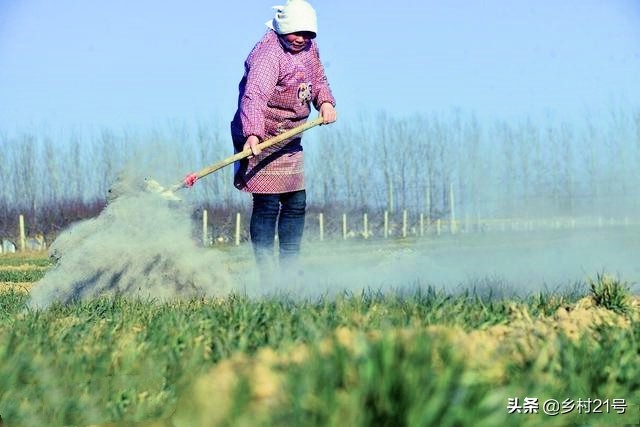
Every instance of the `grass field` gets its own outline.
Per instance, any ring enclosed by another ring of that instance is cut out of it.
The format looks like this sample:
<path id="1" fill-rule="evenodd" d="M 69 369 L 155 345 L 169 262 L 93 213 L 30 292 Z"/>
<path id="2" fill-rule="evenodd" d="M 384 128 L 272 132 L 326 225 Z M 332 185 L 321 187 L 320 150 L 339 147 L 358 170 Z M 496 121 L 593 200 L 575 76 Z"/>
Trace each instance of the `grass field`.
<path id="1" fill-rule="evenodd" d="M 343 426 L 478 426 L 609 425 L 640 424 L 640 304 L 622 280 L 601 274 L 565 292 L 538 292 L 522 297 L 503 297 L 470 291 L 453 293 L 427 286 L 404 292 L 344 292 L 338 295 L 293 299 L 281 294 L 257 299 L 238 293 L 223 299 L 199 299 L 162 303 L 121 298 L 101 299 L 66 306 L 54 305 L 45 311 L 26 310 L 29 288 L 52 267 L 44 254 L 0 256 L 0 414 L 7 426 L 73 425 L 204 426 Z"/>

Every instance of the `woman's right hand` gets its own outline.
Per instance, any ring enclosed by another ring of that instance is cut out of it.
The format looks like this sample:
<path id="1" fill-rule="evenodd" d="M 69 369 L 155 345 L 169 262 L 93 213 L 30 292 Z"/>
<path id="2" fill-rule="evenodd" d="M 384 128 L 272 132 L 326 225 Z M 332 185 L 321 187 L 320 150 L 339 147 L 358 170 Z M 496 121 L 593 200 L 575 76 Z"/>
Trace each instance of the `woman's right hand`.
<path id="1" fill-rule="evenodd" d="M 251 150 L 253 155 L 258 155 L 261 153 L 261 149 L 258 146 L 259 142 L 260 142 L 258 137 L 254 135 L 250 135 L 247 139 L 243 147 L 243 151 L 250 147 Z"/>
<path id="2" fill-rule="evenodd" d="M 320 115 L 323 119 L 323 124 L 329 124 L 335 122 L 337 118 L 337 114 L 335 109 L 333 105 L 328 102 L 324 102 L 320 107 Z"/>

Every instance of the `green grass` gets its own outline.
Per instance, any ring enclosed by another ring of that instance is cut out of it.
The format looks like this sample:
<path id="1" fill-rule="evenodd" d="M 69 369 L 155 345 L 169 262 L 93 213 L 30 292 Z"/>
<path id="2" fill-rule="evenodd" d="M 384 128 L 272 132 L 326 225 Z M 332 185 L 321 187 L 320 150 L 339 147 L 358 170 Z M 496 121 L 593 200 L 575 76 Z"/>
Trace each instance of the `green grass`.
<path id="1" fill-rule="evenodd" d="M 630 284 L 612 276 L 602 273 L 598 273 L 595 279 L 591 278 L 588 281 L 592 297 L 597 305 L 619 313 L 626 313 L 629 309 L 629 304 Z"/>
<path id="2" fill-rule="evenodd" d="M 0 270 L 0 282 L 11 282 L 16 283 L 33 282 L 41 279 L 45 275 L 46 271 L 42 270 Z"/>
<path id="3" fill-rule="evenodd" d="M 24 254 L 22 253 L 8 254 L 0 256 L 0 269 L 4 266 L 15 266 L 28 265 L 36 267 L 48 267 L 52 265 L 52 261 L 48 258 L 46 253 L 42 252 L 43 253 L 37 252 L 39 253 L 28 253 Z"/>
<path id="4" fill-rule="evenodd" d="M 284 403 L 260 415 L 252 405 L 251 384 L 256 380 L 254 371 L 238 369 L 239 385 L 231 395 L 233 404 L 221 425 L 390 426 L 455 426 L 615 425 L 640 423 L 640 323 L 626 300 L 623 283 L 599 281 L 603 289 L 584 284 L 566 292 L 540 293 L 519 299 L 487 293 L 482 286 L 452 295 L 428 286 L 420 290 L 385 293 L 370 291 L 304 300 L 276 296 L 265 299 L 252 299 L 240 294 L 221 300 L 193 300 L 169 303 L 114 298 L 105 298 L 66 306 L 55 304 L 45 311 L 26 310 L 27 294 L 15 291 L 0 292 L 0 414 L 9 427 L 41 425 L 85 425 L 99 422 L 161 418 L 169 415 L 184 398 L 189 399 L 193 381 L 238 353 L 256 364 L 263 349 L 272 349 L 283 358 L 300 348 L 309 349 L 304 361 L 277 364 L 273 368 L 284 381 L 279 389 Z M 470 363 L 477 357 L 455 341 L 438 338 L 430 328 L 456 328 L 470 332 L 513 323 L 514 311 L 529 313 L 532 318 L 548 316 L 584 297 L 590 289 L 598 304 L 626 316 L 631 327 L 601 326 L 577 341 L 561 334 L 552 339 L 522 330 L 524 346 L 505 347 L 504 374 L 497 380 Z M 581 414 L 575 412 L 555 417 L 538 414 L 507 414 L 507 400 L 513 398 L 536 397 L 540 399 L 624 399 L 629 406 L 625 414 Z M 336 339 L 336 330 L 350 330 L 348 343 Z M 211 391 L 210 401 L 221 398 Z"/>
<path id="5" fill-rule="evenodd" d="M 46 272 L 46 269 L 52 265 L 50 260 L 47 258 L 45 253 L 29 253 L 27 254 L 18 253 L 0 256 L 0 282 L 20 283 L 29 282 L 34 282 L 42 278 Z"/>

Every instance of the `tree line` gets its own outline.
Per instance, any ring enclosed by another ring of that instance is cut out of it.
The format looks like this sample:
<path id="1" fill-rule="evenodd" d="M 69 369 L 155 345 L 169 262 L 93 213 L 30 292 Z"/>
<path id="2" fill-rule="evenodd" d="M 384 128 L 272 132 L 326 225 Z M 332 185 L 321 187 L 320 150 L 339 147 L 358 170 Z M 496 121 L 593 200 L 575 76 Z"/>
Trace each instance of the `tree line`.
<path id="1" fill-rule="evenodd" d="M 453 205 L 458 216 L 485 217 L 538 217 L 558 215 L 635 215 L 639 214 L 640 138 L 640 111 L 612 111 L 605 117 L 588 117 L 572 123 L 550 120 L 542 122 L 529 119 L 481 121 L 474 115 L 455 111 L 445 114 L 424 114 L 400 118 L 381 112 L 311 130 L 304 136 L 309 204 L 312 211 L 356 213 L 375 210 L 424 212 L 430 219 L 447 218 Z M 152 130 L 108 129 L 62 132 L 26 131 L 13 135 L 0 132 L 0 236 L 14 236 L 19 212 L 24 214 L 32 231 L 52 235 L 74 221 L 97 215 L 105 205 L 108 190 L 122 174 L 132 175 L 141 182 L 149 176 L 166 185 L 174 184 L 188 173 L 233 154 L 227 126 L 216 123 L 170 122 Z M 232 187 L 233 168 L 229 167 L 205 178 L 188 191 L 187 199 L 194 205 L 194 216 L 203 209 L 226 218 L 230 212 L 247 209 L 251 198 Z"/>

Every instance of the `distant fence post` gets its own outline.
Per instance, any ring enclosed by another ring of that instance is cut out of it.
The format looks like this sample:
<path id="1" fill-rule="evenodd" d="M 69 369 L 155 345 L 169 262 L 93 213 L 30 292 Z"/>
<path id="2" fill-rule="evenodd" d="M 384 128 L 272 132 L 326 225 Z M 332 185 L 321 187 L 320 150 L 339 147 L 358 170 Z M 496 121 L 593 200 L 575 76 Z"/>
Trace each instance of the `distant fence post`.
<path id="1" fill-rule="evenodd" d="M 451 235 L 456 233 L 456 224 L 455 205 L 454 194 L 453 185 L 454 184 L 450 183 L 449 190 L 450 198 L 449 196 L 450 206 L 450 231 Z"/>
<path id="2" fill-rule="evenodd" d="M 427 186 L 426 197 L 426 208 L 427 222 L 431 222 L 431 199 L 430 182 Z"/>
<path id="3" fill-rule="evenodd" d="M 408 216 L 407 211 L 405 208 L 403 211 L 403 218 L 402 233 L 402 237 L 405 238 L 407 237 L 407 233 L 408 221 L 407 222 Z"/>
<path id="4" fill-rule="evenodd" d="M 323 213 L 319 213 L 318 220 L 319 218 L 319 235 L 320 241 L 323 241 L 324 239 L 324 218 Z"/>
<path id="5" fill-rule="evenodd" d="M 20 251 L 23 252 L 26 250 L 26 236 L 25 232 L 24 215 L 20 214 L 19 217 L 19 231 Z"/>
<path id="6" fill-rule="evenodd" d="M 389 213 L 386 209 L 384 212 L 384 238 L 387 239 L 389 235 Z"/>
<path id="7" fill-rule="evenodd" d="M 364 239 L 367 239 L 369 234 L 368 229 L 368 214 L 366 213 L 364 213 L 363 218 L 363 235 Z"/>
<path id="8" fill-rule="evenodd" d="M 206 209 L 203 210 L 202 219 L 202 243 L 204 247 L 208 246 L 208 213 Z"/>
<path id="9" fill-rule="evenodd" d="M 238 212 L 236 215 L 235 234 L 235 245 L 238 246 L 240 245 L 240 236 L 241 218 L 241 214 Z"/>
<path id="10" fill-rule="evenodd" d="M 343 213 L 342 218 L 342 228 L 343 240 L 346 240 L 347 238 L 347 217 L 346 213 Z"/>

